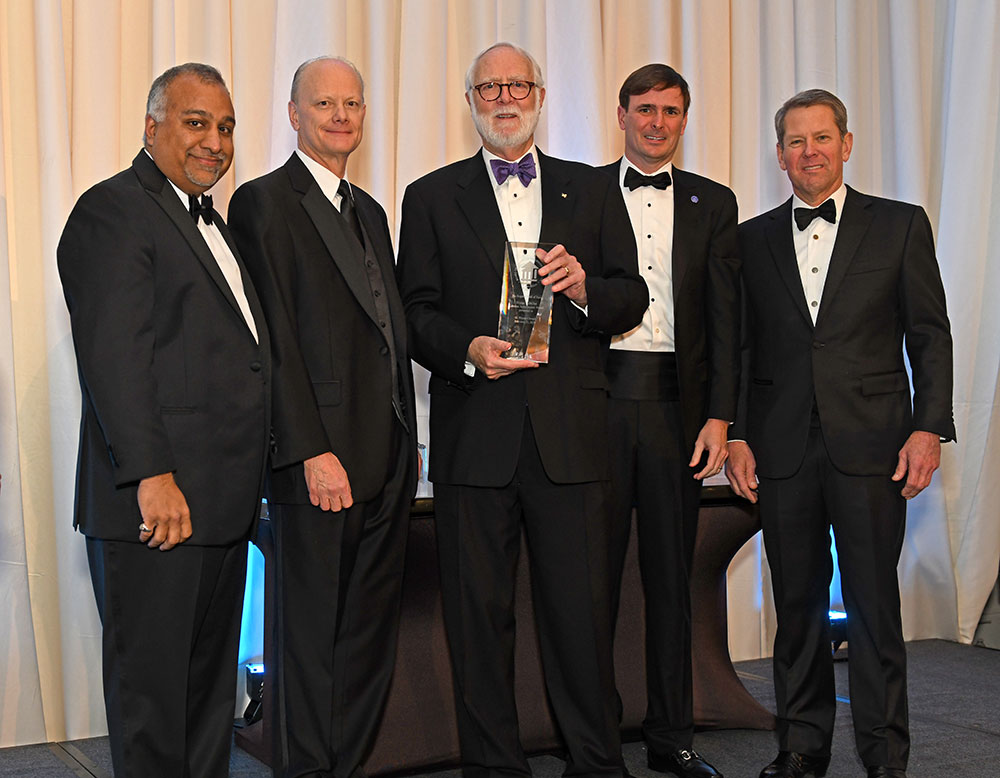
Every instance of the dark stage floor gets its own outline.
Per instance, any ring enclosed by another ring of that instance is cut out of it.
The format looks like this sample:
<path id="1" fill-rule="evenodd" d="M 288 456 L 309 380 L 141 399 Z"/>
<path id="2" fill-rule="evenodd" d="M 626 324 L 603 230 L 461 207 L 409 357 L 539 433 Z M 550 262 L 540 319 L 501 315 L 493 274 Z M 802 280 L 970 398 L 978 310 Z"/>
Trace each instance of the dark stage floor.
<path id="1" fill-rule="evenodd" d="M 909 778 L 997 778 L 1000 774 L 1000 652 L 937 640 L 908 643 L 910 711 L 912 744 Z M 0 750 L 0 778 L 111 778 L 111 767 L 106 737 L 55 744 L 43 744 Z M 729 778 L 754 778 L 776 752 L 773 733 L 744 730 L 699 732 L 694 746 Z M 865 773 L 854 752 L 845 664 L 837 663 L 839 705 L 829 778 L 862 778 Z M 737 663 L 737 671 L 750 692 L 773 711 L 774 706 L 770 660 Z M 268 768 L 241 750 L 234 749 L 231 761 L 231 778 L 263 778 L 271 775 Z M 628 769 L 637 778 L 659 778 L 662 774 L 650 772 L 645 765 L 645 747 L 640 741 L 624 744 L 623 751 Z M 539 778 L 559 778 L 564 763 L 550 755 L 531 759 L 533 774 Z M 461 778 L 458 770 L 431 773 L 435 778 Z"/>

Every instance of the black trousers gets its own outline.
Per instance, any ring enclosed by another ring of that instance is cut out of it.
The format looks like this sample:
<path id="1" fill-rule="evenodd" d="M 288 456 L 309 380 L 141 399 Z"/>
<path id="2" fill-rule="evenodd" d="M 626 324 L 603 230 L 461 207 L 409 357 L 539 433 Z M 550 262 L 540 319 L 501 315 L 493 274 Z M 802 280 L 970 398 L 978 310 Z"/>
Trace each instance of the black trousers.
<path id="1" fill-rule="evenodd" d="M 777 615 L 774 667 L 780 749 L 821 756 L 830 752 L 836 706 L 828 614 L 832 561 L 829 535 L 831 524 L 836 540 L 847 621 L 850 694 L 857 749 L 864 765 L 905 769 L 909 750 L 905 648 L 902 635 L 897 569 L 905 528 L 905 501 L 900 495 L 901 485 L 884 476 L 849 476 L 838 471 L 830 461 L 819 426 L 811 428 L 804 463 L 793 477 L 782 479 L 759 478 L 759 499 L 764 540 L 770 569 Z"/>
<path id="2" fill-rule="evenodd" d="M 272 506 L 278 564 L 279 630 L 279 676 L 283 764 L 274 774 L 295 778 L 307 776 L 346 778 L 363 775 L 362 766 L 371 749 L 384 708 L 394 668 L 402 581 L 416 453 L 405 445 L 406 438 L 400 431 L 394 449 L 396 464 L 391 479 L 377 498 L 335 513 L 309 505 L 276 504 Z"/>
<path id="3" fill-rule="evenodd" d="M 610 383 L 609 420 L 614 502 L 610 550 L 613 615 L 617 619 L 623 569 L 635 509 L 640 572 L 645 596 L 647 708 L 642 730 L 649 750 L 660 753 L 692 748 L 693 714 L 691 638 L 690 573 L 697 527 L 701 483 L 692 477 L 700 468 L 687 467 L 692 453 L 685 446 L 673 354 L 612 351 L 609 355 L 609 377 Z"/>
<path id="4" fill-rule="evenodd" d="M 245 582 L 247 553 L 246 541 L 222 547 L 180 545 L 165 553 L 138 543 L 87 538 L 87 551 L 93 586 L 103 627 L 103 662 L 105 701 L 114 774 L 119 778 L 217 778 L 228 774 L 236 691 L 240 617 Z"/>
<path id="5" fill-rule="evenodd" d="M 618 724 L 615 714 L 607 572 L 608 483 L 555 484 L 547 478 L 538 453 L 530 421 L 525 422 L 519 461 L 512 482 L 501 489 L 435 484 L 435 516 L 445 620 L 454 677 L 458 726 L 464 776 L 471 778 L 531 775 L 519 738 L 514 692 L 514 590 L 523 524 L 529 554 L 534 609 L 548 696 L 567 748 L 566 776 L 620 776 L 623 771 Z"/>

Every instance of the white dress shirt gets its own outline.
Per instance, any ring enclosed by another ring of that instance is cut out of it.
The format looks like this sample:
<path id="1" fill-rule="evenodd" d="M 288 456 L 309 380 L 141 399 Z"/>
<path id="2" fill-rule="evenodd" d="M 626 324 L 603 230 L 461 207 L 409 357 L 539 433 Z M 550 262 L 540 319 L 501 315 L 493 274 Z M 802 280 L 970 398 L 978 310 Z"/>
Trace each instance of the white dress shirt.
<path id="1" fill-rule="evenodd" d="M 836 223 L 831 223 L 817 216 L 805 230 L 799 230 L 794 219 L 794 208 L 811 208 L 795 194 L 792 199 L 793 218 L 792 223 L 792 231 L 797 263 L 808 309 L 814 324 L 816 322 L 831 258 L 846 198 L 846 187 L 843 183 L 831 196 L 836 206 Z"/>
<path id="2" fill-rule="evenodd" d="M 342 179 L 329 169 L 307 155 L 300 149 L 296 148 L 295 152 L 311 174 L 325 196 L 340 213 L 342 197 L 339 193 L 339 187 Z"/>
<path id="3" fill-rule="evenodd" d="M 259 342 L 258 332 L 246 296 L 239 266 L 232 252 L 218 228 L 214 223 L 210 225 L 205 223 L 203 219 L 199 218 L 196 224 L 216 262 L 231 290 L 248 327 L 253 335 L 255 342 Z M 190 209 L 189 195 L 184 192 L 171 181 L 171 186 L 180 199 L 186 212 Z"/>
<path id="4" fill-rule="evenodd" d="M 625 173 L 630 166 L 645 175 L 623 156 L 620 167 L 619 182 L 632 226 L 638 251 L 639 270 L 649 289 L 650 303 L 640 324 L 628 332 L 612 337 L 610 348 L 635 351 L 670 352 L 675 351 L 672 276 L 672 254 L 674 227 L 674 185 L 661 190 L 651 186 L 643 186 L 630 191 L 624 184 Z M 673 175 L 672 163 L 668 162 L 652 175 L 666 171 Z"/>

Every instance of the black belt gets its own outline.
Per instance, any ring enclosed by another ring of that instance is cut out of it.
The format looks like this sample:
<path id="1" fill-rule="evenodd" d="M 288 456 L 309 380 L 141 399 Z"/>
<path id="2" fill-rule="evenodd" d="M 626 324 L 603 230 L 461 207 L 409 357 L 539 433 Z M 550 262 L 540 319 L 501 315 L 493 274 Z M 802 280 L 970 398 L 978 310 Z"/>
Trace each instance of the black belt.
<path id="1" fill-rule="evenodd" d="M 646 400 L 675 401 L 679 400 L 679 386 L 676 355 L 674 352 L 650 352 L 610 349 L 608 355 L 606 371 L 609 383 L 609 393 L 612 398 L 628 400 Z"/>

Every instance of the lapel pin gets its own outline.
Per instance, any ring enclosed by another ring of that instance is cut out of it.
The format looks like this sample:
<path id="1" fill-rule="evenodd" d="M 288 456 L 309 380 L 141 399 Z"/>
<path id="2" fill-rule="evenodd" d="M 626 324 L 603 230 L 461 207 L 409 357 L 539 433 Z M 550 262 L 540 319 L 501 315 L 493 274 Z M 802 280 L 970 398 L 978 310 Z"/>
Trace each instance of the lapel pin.
<path id="1" fill-rule="evenodd" d="M 561 197 L 563 198 L 567 198 L 568 196 L 568 194 L 566 193 L 561 193 Z"/>
<path id="2" fill-rule="evenodd" d="M 692 203 L 698 203 L 699 199 L 697 195 L 692 195 L 690 199 Z"/>

